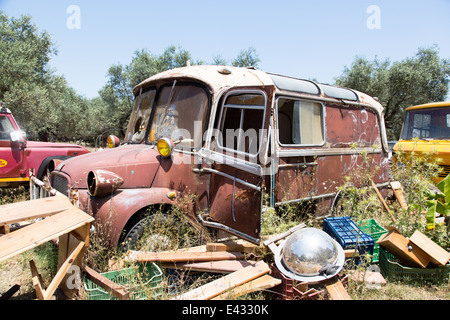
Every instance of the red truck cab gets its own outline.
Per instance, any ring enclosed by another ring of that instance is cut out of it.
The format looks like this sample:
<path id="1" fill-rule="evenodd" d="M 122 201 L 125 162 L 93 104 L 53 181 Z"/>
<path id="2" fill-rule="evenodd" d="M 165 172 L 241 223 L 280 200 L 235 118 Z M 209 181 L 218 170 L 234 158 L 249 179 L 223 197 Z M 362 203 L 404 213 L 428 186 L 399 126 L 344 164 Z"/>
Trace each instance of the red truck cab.
<path id="1" fill-rule="evenodd" d="M 51 160 L 56 159 L 64 160 L 71 157 L 83 154 L 90 153 L 87 149 L 81 146 L 73 144 L 32 141 L 27 141 L 25 132 L 22 131 L 13 116 L 10 110 L 2 104 L 0 107 L 0 187 L 17 187 L 21 185 L 26 185 L 29 183 L 30 175 L 29 169 L 35 169 L 35 174 L 38 178 L 42 178 L 47 172 L 47 167 Z"/>

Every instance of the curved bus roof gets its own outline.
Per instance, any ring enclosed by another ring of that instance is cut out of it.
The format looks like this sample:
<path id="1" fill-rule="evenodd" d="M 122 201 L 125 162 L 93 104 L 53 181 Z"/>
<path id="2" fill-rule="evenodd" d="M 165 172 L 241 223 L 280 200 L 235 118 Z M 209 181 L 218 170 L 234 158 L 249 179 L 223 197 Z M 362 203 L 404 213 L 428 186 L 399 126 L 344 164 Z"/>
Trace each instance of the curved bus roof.
<path id="1" fill-rule="evenodd" d="M 222 89 L 230 87 L 259 86 L 274 86 L 281 91 L 286 92 L 294 92 L 322 98 L 340 101 L 351 104 L 366 104 L 376 109 L 379 114 L 382 114 L 383 108 L 380 103 L 368 95 L 352 89 L 318 83 L 313 81 L 269 73 L 253 68 L 245 68 L 225 66 L 207 65 L 199 65 L 173 69 L 157 74 L 145 80 L 136 86 L 133 90 L 134 95 L 137 95 L 140 89 L 146 87 L 159 80 L 179 78 L 194 79 L 207 84 L 216 92 Z"/>
<path id="2" fill-rule="evenodd" d="M 441 107 L 450 107 L 450 101 L 445 101 L 443 102 L 435 102 L 413 106 L 409 107 L 405 109 L 406 111 L 418 109 L 434 108 Z"/>

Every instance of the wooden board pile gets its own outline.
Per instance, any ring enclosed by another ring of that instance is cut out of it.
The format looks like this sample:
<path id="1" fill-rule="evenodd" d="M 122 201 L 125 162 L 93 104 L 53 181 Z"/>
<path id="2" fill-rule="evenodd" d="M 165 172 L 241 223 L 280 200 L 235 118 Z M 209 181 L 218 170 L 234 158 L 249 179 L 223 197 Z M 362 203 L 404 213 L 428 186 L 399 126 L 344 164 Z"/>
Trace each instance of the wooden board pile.
<path id="1" fill-rule="evenodd" d="M 225 275 L 217 279 L 195 289 L 185 293 L 177 295 L 174 299 L 185 300 L 231 299 L 247 293 L 253 292 L 270 288 L 280 284 L 282 281 L 270 275 L 270 268 L 268 264 L 258 259 L 254 260 L 248 258 L 254 257 L 256 258 L 265 252 L 265 248 L 248 243 L 242 240 L 235 240 L 218 243 L 209 243 L 206 245 L 178 250 L 170 252 L 148 252 L 132 251 L 127 255 L 127 260 L 140 263 L 147 262 L 153 262 L 162 264 L 166 268 L 190 271 L 195 271 L 225 274 Z"/>
<path id="2" fill-rule="evenodd" d="M 178 294 L 174 299 L 185 300 L 233 299 L 242 295 L 257 291 L 270 289 L 275 295 L 284 299 L 313 299 L 317 298 L 326 291 L 330 299 L 343 300 L 351 299 L 343 285 L 347 285 L 346 276 L 342 282 L 340 277 L 335 277 L 324 283 L 322 291 L 314 288 L 309 288 L 308 284 L 300 283 L 286 277 L 279 272 L 273 263 L 269 264 L 261 259 L 271 250 L 273 251 L 277 243 L 305 225 L 301 224 L 284 233 L 271 237 L 260 246 L 255 245 L 242 240 L 231 240 L 168 252 L 152 252 L 130 251 L 125 260 L 140 263 L 150 262 L 161 264 L 164 268 L 191 271 L 224 274 L 223 276 L 206 284 L 184 293 Z"/>
<path id="3" fill-rule="evenodd" d="M 72 205 L 66 196 L 56 196 L 52 197 L 21 202 L 0 206 L 0 225 L 3 234 L 0 238 L 0 262 L 52 240 L 58 240 L 58 271 L 49 285 L 45 289 L 40 275 L 33 260 L 30 261 L 30 266 L 33 284 L 38 299 L 45 300 L 51 299 L 59 286 L 68 297 L 74 293 L 66 285 L 67 272 L 72 265 L 80 266 L 82 256 L 88 246 L 90 225 L 94 218 Z M 17 230 L 11 229 L 10 225 L 18 225 L 22 224 Z M 7 297 L 11 296 L 7 291 Z"/>

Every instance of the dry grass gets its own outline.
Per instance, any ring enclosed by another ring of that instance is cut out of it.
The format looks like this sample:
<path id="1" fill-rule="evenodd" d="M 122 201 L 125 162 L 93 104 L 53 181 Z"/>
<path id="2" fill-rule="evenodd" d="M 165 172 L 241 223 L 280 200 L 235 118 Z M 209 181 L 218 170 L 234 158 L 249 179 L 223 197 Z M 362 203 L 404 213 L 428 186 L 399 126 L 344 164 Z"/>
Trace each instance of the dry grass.
<path id="1" fill-rule="evenodd" d="M 399 283 L 387 283 L 386 285 L 376 289 L 370 289 L 366 288 L 357 290 L 350 284 L 349 293 L 354 300 L 450 300 L 450 290 L 448 286 L 436 287 L 424 287 L 412 286 Z"/>
<path id="2" fill-rule="evenodd" d="M 57 248 L 53 242 L 49 242 L 40 246 L 13 257 L 4 261 L 0 262 L 0 296 L 16 284 L 20 286 L 20 288 L 18 292 L 14 294 L 13 299 L 26 300 L 35 299 L 36 295 L 33 286 L 29 261 L 32 260 L 34 261 L 38 270 L 42 277 L 45 286 L 49 284 L 56 273 L 57 259 Z"/>

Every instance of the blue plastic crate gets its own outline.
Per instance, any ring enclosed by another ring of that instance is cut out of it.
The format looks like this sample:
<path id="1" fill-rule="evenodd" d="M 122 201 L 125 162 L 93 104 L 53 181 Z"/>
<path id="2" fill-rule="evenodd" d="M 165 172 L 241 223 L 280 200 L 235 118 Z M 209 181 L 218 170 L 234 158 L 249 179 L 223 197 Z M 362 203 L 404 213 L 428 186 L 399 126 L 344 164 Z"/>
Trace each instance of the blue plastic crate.
<path id="1" fill-rule="evenodd" d="M 350 217 L 329 217 L 324 219 L 323 226 L 323 231 L 330 235 L 334 239 L 345 249 L 353 249 L 357 248 L 360 255 L 367 253 L 373 256 L 374 244 L 374 239 L 369 235 L 360 230 L 360 229 Z"/>

